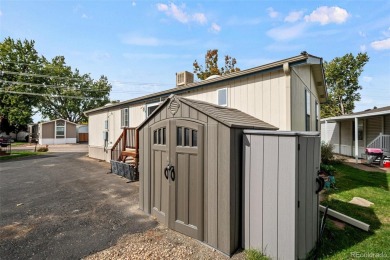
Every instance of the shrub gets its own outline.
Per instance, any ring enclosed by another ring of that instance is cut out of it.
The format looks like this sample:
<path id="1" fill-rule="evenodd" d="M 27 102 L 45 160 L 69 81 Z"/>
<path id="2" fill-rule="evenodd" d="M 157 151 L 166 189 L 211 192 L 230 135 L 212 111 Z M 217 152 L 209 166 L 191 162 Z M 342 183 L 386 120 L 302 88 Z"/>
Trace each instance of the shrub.
<path id="1" fill-rule="evenodd" d="M 321 145 L 321 162 L 325 164 L 328 164 L 333 162 L 334 160 L 334 155 L 333 153 L 334 145 L 330 143 L 322 142 Z"/>
<path id="2" fill-rule="evenodd" d="M 261 252 L 255 249 L 246 249 L 245 252 L 246 260 L 269 260 L 270 258 L 266 256 Z"/>
<path id="3" fill-rule="evenodd" d="M 37 150 L 37 152 L 47 152 L 49 150 L 47 145 L 44 147 L 39 147 Z"/>

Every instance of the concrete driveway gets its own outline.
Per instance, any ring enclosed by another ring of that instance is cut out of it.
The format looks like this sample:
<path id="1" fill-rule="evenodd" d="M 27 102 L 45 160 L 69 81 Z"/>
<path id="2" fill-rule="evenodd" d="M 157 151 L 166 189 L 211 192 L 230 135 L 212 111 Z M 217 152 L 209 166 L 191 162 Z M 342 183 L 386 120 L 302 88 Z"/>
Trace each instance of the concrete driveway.
<path id="1" fill-rule="evenodd" d="M 89 159 L 82 147 L 67 149 L 60 147 L 53 149 L 49 148 L 50 152 L 46 155 L 5 162 L 0 162 L 0 259 L 79 259 L 90 254 L 112 246 L 122 235 L 145 231 L 156 226 L 156 222 L 138 210 L 138 182 L 128 184 L 126 179 L 109 173 L 109 164 Z"/>

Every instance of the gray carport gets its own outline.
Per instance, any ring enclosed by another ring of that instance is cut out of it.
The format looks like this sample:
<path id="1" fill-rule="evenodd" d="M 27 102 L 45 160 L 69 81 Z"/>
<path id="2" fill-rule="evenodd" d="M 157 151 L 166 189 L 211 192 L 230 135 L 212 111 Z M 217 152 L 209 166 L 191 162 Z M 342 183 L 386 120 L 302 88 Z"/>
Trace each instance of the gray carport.
<path id="1" fill-rule="evenodd" d="M 147 213 L 154 216 L 168 227 L 204 242 L 230 256 L 241 246 L 242 190 L 242 149 L 243 129 L 277 130 L 277 128 L 238 110 L 214 105 L 209 103 L 192 100 L 172 95 L 166 100 L 138 127 L 140 144 L 139 154 L 140 158 L 140 208 Z"/>

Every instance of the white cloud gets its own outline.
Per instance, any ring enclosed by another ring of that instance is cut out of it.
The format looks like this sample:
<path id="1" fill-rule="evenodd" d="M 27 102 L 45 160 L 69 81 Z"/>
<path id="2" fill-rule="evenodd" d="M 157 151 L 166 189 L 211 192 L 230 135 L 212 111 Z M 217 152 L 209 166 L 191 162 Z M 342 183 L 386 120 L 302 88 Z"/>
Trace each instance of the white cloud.
<path id="1" fill-rule="evenodd" d="M 288 16 L 286 16 L 284 20 L 287 22 L 288 22 L 292 23 L 297 21 L 301 19 L 304 13 L 303 11 L 293 11 L 289 13 Z"/>
<path id="2" fill-rule="evenodd" d="M 132 1 L 132 6 L 135 7 L 136 6 L 136 2 L 134 1 Z"/>
<path id="3" fill-rule="evenodd" d="M 193 20 L 199 23 L 199 24 L 203 24 L 207 23 L 207 20 L 206 16 L 202 13 L 197 13 L 193 14 Z"/>
<path id="4" fill-rule="evenodd" d="M 83 13 L 81 17 L 81 18 L 86 19 L 89 17 L 84 13 Z"/>
<path id="5" fill-rule="evenodd" d="M 0 16 L 4 15 L 3 14 L 1 10 L 0 11 Z"/>
<path id="6" fill-rule="evenodd" d="M 371 43 L 371 47 L 376 50 L 383 50 L 390 49 L 390 38 L 387 38 L 387 39 L 379 41 L 375 41 Z"/>
<path id="7" fill-rule="evenodd" d="M 189 16 L 181 9 L 173 3 L 171 3 L 170 6 L 170 14 L 177 20 L 182 23 L 187 23 L 189 20 Z"/>
<path id="8" fill-rule="evenodd" d="M 300 23 L 293 26 L 286 26 L 274 28 L 267 31 L 267 35 L 275 40 L 280 41 L 285 41 L 293 39 L 298 37 L 302 35 L 306 27 L 304 23 Z"/>
<path id="9" fill-rule="evenodd" d="M 367 48 L 366 45 L 360 45 L 360 51 L 362 52 L 366 52 Z"/>
<path id="10" fill-rule="evenodd" d="M 180 22 L 185 24 L 191 22 L 195 22 L 203 25 L 207 23 L 207 19 L 205 14 L 203 13 L 199 13 L 189 14 L 184 10 L 186 6 L 182 5 L 181 8 L 173 3 L 168 4 L 170 5 L 159 3 L 156 6 L 158 11 L 163 12 L 168 16 L 169 16 Z"/>
<path id="11" fill-rule="evenodd" d="M 218 33 L 221 31 L 221 26 L 215 23 L 212 23 L 210 29 L 211 32 Z"/>
<path id="12" fill-rule="evenodd" d="M 158 11 L 168 11 L 169 9 L 168 5 L 159 3 L 158 2 L 157 7 Z"/>
<path id="13" fill-rule="evenodd" d="M 373 79 L 373 77 L 367 76 L 363 76 L 362 79 L 363 82 L 370 83 Z"/>
<path id="14" fill-rule="evenodd" d="M 305 20 L 308 22 L 318 22 L 322 25 L 325 25 L 331 23 L 335 23 L 339 24 L 343 23 L 347 20 L 350 15 L 345 9 L 335 6 L 331 7 L 325 6 L 321 6 L 315 10 L 309 15 L 305 15 Z"/>
<path id="15" fill-rule="evenodd" d="M 359 36 L 360 36 L 364 38 L 366 37 L 366 34 L 364 32 L 360 31 L 358 32 Z"/>
<path id="16" fill-rule="evenodd" d="M 270 7 L 268 8 L 267 9 L 267 10 L 269 17 L 273 18 L 277 18 L 279 15 L 280 14 L 271 7 Z"/>

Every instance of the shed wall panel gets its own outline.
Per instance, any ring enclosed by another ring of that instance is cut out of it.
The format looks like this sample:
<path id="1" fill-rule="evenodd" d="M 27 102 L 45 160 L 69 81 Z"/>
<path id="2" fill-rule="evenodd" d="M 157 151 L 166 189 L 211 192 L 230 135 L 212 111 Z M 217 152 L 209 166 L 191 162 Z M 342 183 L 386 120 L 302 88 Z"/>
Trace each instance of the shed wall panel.
<path id="1" fill-rule="evenodd" d="M 263 202 L 264 202 L 263 195 L 264 184 L 263 180 L 264 176 L 264 136 L 256 135 L 251 136 L 250 151 L 250 163 L 248 180 L 249 182 L 249 199 L 248 197 L 249 204 L 247 209 L 250 213 L 249 222 L 252 225 L 246 230 L 249 235 L 248 244 L 249 248 L 254 247 L 252 248 L 263 249 Z"/>
<path id="2" fill-rule="evenodd" d="M 227 254 L 230 254 L 230 236 L 231 232 L 230 227 L 230 198 L 230 185 L 231 177 L 229 159 L 230 161 L 230 129 L 222 124 L 218 124 L 218 178 L 218 188 L 218 192 L 217 196 L 218 200 L 218 217 L 217 221 L 218 229 L 218 249 Z"/>
<path id="3" fill-rule="evenodd" d="M 307 149 L 303 149 L 307 146 L 307 138 L 302 138 L 304 139 L 299 139 L 299 145 L 301 149 L 299 150 L 298 155 L 298 201 L 299 205 L 298 212 L 298 236 L 300 241 L 303 241 L 299 243 L 298 252 L 298 259 L 305 259 L 307 250 L 306 245 L 306 232 L 305 227 L 306 221 L 306 206 L 305 199 L 308 195 L 306 189 L 306 174 L 307 176 L 306 169 Z"/>
<path id="4" fill-rule="evenodd" d="M 208 208 L 207 221 L 208 225 L 207 232 L 208 234 L 207 239 L 207 243 L 216 248 L 218 247 L 218 161 L 218 137 L 219 139 L 218 130 L 218 125 L 216 121 L 209 118 L 209 122 L 207 128 L 208 141 L 207 150 L 208 155 L 207 164 L 207 186 L 208 184 L 207 191 L 208 194 L 207 199 L 207 204 Z"/>
<path id="5" fill-rule="evenodd" d="M 265 136 L 264 140 L 264 161 L 263 168 L 264 166 L 263 187 L 263 252 L 267 255 L 277 256 L 277 249 L 278 211 L 278 168 L 278 162 L 276 157 L 278 153 L 278 136 Z"/>
<path id="6" fill-rule="evenodd" d="M 277 231 L 278 241 L 278 253 L 277 255 L 279 259 L 289 259 L 293 256 L 296 256 L 296 223 L 297 217 L 295 213 L 297 205 L 297 161 L 297 137 L 285 137 L 279 137 L 278 156 L 278 193 L 277 197 L 278 199 L 277 206 L 278 210 L 277 214 L 278 216 L 277 223 L 278 227 Z"/>

